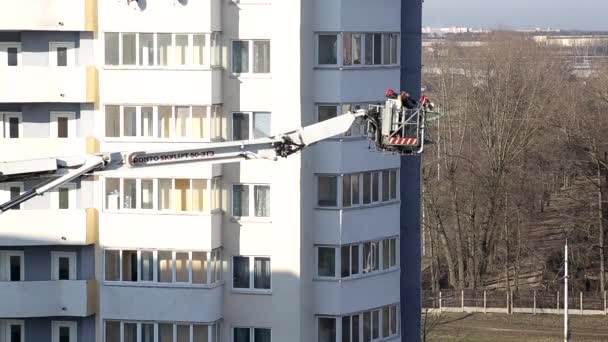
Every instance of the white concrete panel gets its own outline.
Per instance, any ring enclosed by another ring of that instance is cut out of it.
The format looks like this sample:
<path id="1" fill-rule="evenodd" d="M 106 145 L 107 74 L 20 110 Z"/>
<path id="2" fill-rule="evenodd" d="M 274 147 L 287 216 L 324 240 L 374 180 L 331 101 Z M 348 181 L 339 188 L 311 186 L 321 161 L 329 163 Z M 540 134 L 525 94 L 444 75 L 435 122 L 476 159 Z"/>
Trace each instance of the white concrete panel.
<path id="1" fill-rule="evenodd" d="M 314 70 L 315 90 L 314 97 L 314 101 L 320 103 L 328 103 L 376 101 L 382 99 L 387 88 L 398 90 L 400 76 L 398 67 L 371 67 L 367 68 L 318 68 Z"/>
<path id="2" fill-rule="evenodd" d="M 222 90 L 220 81 L 222 70 L 216 69 L 166 69 L 156 69 L 114 68 L 106 67 L 100 72 L 101 100 L 104 104 L 169 104 L 192 105 L 210 105 L 222 102 L 221 95 Z"/>
<path id="3" fill-rule="evenodd" d="M 210 250 L 221 246 L 221 221 L 213 216 L 221 216 L 221 213 L 207 214 L 168 214 L 157 212 L 145 213 L 105 212 L 100 215 L 100 246 L 106 247 L 139 248 L 143 247 L 152 248 L 162 248 L 188 250 Z"/>
<path id="4" fill-rule="evenodd" d="M 2 282 L 0 286 L 0 317 L 7 318 L 42 317 L 55 316 L 84 317 L 96 313 L 96 284 L 94 280 L 60 280 L 56 281 L 36 281 Z"/>
<path id="5" fill-rule="evenodd" d="M 313 29 L 316 31 L 343 31 L 366 32 L 400 32 L 400 0 L 385 0 L 379 1 L 357 0 L 314 0 L 314 20 Z"/>
<path id="6" fill-rule="evenodd" d="M 104 285 L 100 290 L 103 301 L 101 315 L 103 319 L 140 320 L 178 322 L 213 322 L 223 317 L 222 303 L 223 299 L 223 285 L 211 288 L 181 287 L 134 286 Z"/>
<path id="7" fill-rule="evenodd" d="M 328 140 L 320 143 L 310 148 L 314 152 L 315 168 L 314 166 L 315 173 L 323 173 L 336 174 L 388 169 L 395 169 L 399 168 L 400 164 L 399 156 L 389 153 L 379 152 L 373 148 L 373 143 L 364 138 L 362 139 Z M 372 143 L 372 149 L 368 148 Z"/>
<path id="8" fill-rule="evenodd" d="M 315 244 L 322 244 L 337 245 L 384 238 L 392 236 L 398 236 L 400 231 L 399 220 L 399 213 L 400 205 L 398 201 L 394 203 L 364 208 L 353 208 L 344 210 L 320 209 L 316 209 L 313 214 L 314 230 L 314 238 Z"/>
<path id="9" fill-rule="evenodd" d="M 81 156 L 87 154 L 86 138 L 63 138 L 59 139 L 47 138 L 21 138 L 19 139 L 4 139 L 0 140 L 1 147 L 0 152 L 0 161 L 32 159 L 46 158 L 64 156 Z"/>
<path id="10" fill-rule="evenodd" d="M 87 102 L 87 67 L 66 67 L 60 68 L 56 67 L 36 66 L 18 66 L 16 67 L 4 67 L 0 68 L 0 103 L 36 103 L 43 102 L 66 103 L 83 103 Z"/>
<path id="11" fill-rule="evenodd" d="M 0 30 L 33 30 L 44 31 L 48 30 L 55 31 L 85 31 L 85 1 L 63 0 L 5 0 L 0 2 Z"/>
<path id="12" fill-rule="evenodd" d="M 399 283 L 400 272 L 397 270 L 378 274 L 376 275 L 338 281 L 313 280 L 315 307 L 315 314 L 330 315 L 343 315 L 355 312 L 367 310 L 399 302 L 400 294 Z"/>

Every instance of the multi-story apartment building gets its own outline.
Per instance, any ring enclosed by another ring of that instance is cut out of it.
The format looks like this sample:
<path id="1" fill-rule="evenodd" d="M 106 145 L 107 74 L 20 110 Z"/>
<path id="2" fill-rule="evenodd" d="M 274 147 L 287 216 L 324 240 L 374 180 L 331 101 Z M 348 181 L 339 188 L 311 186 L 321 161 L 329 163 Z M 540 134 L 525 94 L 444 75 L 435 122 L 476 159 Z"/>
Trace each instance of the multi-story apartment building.
<path id="1" fill-rule="evenodd" d="M 402 341 L 400 318 L 400 158 L 370 149 L 359 125 L 348 132 L 280 161 L 248 161 L 224 164 L 186 164 L 102 172 L 66 185 L 0 216 L 0 342 L 139 342 Z M 335 0 L 30 0 L 0 3 L 0 161 L 112 151 L 157 150 L 196 146 L 214 141 L 249 139 L 287 131 L 338 115 L 347 110 L 382 101 L 384 90 L 401 86 L 401 0 Z M 13 197 L 47 178 L 0 182 L 0 201 Z"/>

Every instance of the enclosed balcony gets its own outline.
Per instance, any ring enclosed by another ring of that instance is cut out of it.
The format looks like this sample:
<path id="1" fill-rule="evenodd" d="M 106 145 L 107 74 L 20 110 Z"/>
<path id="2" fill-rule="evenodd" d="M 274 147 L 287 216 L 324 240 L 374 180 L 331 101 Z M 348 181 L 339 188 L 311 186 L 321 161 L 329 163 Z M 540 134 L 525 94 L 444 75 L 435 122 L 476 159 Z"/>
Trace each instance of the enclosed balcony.
<path id="1" fill-rule="evenodd" d="M 30 210 L 11 210 L 0 216 L 0 246 L 25 246 L 48 245 L 87 245 L 97 242 L 99 221 L 97 209 L 89 208 L 87 209 Z"/>
<path id="2" fill-rule="evenodd" d="M 69 0 L 11 0 L 0 2 L 0 30 L 27 31 L 97 31 L 97 0 L 83 0 L 79 1 Z"/>
<path id="3" fill-rule="evenodd" d="M 43 102 L 54 103 L 96 103 L 98 99 L 98 73 L 96 67 L 58 67 L 36 66 L 11 66 L 0 68 L 0 103 L 39 103 Z"/>
<path id="4" fill-rule="evenodd" d="M 96 313 L 98 300 L 95 280 L 55 280 L 53 281 L 24 281 L 0 282 L 0 317 L 9 318 L 44 317 L 54 316 L 75 317 L 85 317 Z"/>

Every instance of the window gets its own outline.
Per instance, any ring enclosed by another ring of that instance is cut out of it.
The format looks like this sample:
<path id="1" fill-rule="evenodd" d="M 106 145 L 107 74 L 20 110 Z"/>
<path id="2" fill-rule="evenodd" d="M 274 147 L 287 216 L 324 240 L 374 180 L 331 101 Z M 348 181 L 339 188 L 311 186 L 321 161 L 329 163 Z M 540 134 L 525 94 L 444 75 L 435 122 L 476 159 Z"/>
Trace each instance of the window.
<path id="1" fill-rule="evenodd" d="M 61 138 L 76 137 L 76 120 L 74 112 L 50 112 L 50 122 L 51 132 L 50 136 L 53 138 Z"/>
<path id="2" fill-rule="evenodd" d="M 207 324 L 200 323 L 178 322 L 152 322 L 122 321 L 105 321 L 105 342 L 204 342 L 220 342 L 219 335 L 220 326 L 219 322 Z"/>
<path id="3" fill-rule="evenodd" d="M 322 207 L 333 207 L 337 206 L 337 184 L 338 176 L 318 176 L 318 205 Z"/>
<path id="4" fill-rule="evenodd" d="M 233 289 L 271 290 L 271 272 L 270 257 L 259 257 L 237 256 L 233 256 Z M 251 272 L 253 269 L 253 275 Z"/>
<path id="5" fill-rule="evenodd" d="M 156 58 L 158 65 L 162 66 L 166 66 L 173 63 L 172 59 L 170 57 L 171 48 L 172 40 L 171 34 L 163 33 L 159 33 L 157 36 L 157 51 Z"/>
<path id="6" fill-rule="evenodd" d="M 52 280 L 76 280 L 76 252 L 51 252 L 52 264 Z"/>
<path id="7" fill-rule="evenodd" d="M 319 176 L 319 200 L 318 205 L 328 207 L 337 206 L 337 198 L 338 186 L 340 186 L 341 198 L 341 207 L 345 208 L 382 202 L 389 202 L 397 199 L 397 170 L 384 170 L 382 171 L 367 172 L 354 174 L 336 175 L 327 175 Z"/>
<path id="8" fill-rule="evenodd" d="M 154 56 L 154 35 L 151 33 L 139 33 L 139 66 L 150 66 L 155 65 Z"/>
<path id="9" fill-rule="evenodd" d="M 270 136 L 271 122 L 271 114 L 268 112 L 236 112 L 232 114 L 232 122 L 233 140 L 246 140 L 266 137 Z"/>
<path id="10" fill-rule="evenodd" d="M 25 340 L 24 325 L 24 321 L 18 320 L 0 320 L 0 340 L 8 342 L 24 342 Z"/>
<path id="11" fill-rule="evenodd" d="M 190 251 L 142 250 L 105 250 L 105 281 L 141 282 L 150 283 L 184 283 L 205 285 L 221 281 L 221 249 L 216 249 L 210 252 Z"/>
<path id="12" fill-rule="evenodd" d="M 335 277 L 335 247 L 318 247 L 318 276 L 323 277 Z"/>
<path id="13" fill-rule="evenodd" d="M 318 37 L 318 65 L 337 65 L 337 34 L 320 34 Z"/>
<path id="14" fill-rule="evenodd" d="M 235 327 L 233 333 L 234 338 L 232 342 L 271 342 L 271 329 L 265 328 L 247 328 Z"/>
<path id="15" fill-rule="evenodd" d="M 349 104 L 344 103 L 344 104 L 317 104 L 318 123 L 326 120 L 346 113 L 350 111 L 355 111 L 364 108 L 368 108 L 371 103 L 355 103 Z M 349 129 L 349 130 L 340 136 L 348 137 L 352 136 L 357 137 L 365 136 L 367 127 L 366 123 L 358 119 L 353 124 Z"/>
<path id="16" fill-rule="evenodd" d="M 50 66 L 56 66 L 60 67 L 73 66 L 75 65 L 75 44 L 72 42 L 50 42 L 49 45 L 50 58 L 49 59 Z"/>
<path id="17" fill-rule="evenodd" d="M 368 273 L 378 271 L 379 267 L 379 242 L 375 241 L 370 242 L 363 243 L 363 273 Z"/>
<path id="18" fill-rule="evenodd" d="M 122 54 L 121 65 L 136 65 L 136 49 L 137 51 L 136 42 L 136 33 L 124 33 L 121 35 L 122 43 Z"/>
<path id="19" fill-rule="evenodd" d="M 0 251 L 0 281 L 23 281 L 25 272 L 24 271 L 24 251 Z"/>
<path id="20" fill-rule="evenodd" d="M 232 73 L 236 74 L 255 73 L 270 73 L 270 40 L 234 40 L 232 43 Z"/>
<path id="21" fill-rule="evenodd" d="M 77 342 L 77 322 L 71 321 L 67 321 L 63 322 L 53 321 L 52 324 L 52 342 Z"/>
<path id="22" fill-rule="evenodd" d="M 265 185 L 234 184 L 232 188 L 232 215 L 235 217 L 270 217 L 270 185 Z"/>
<path id="23" fill-rule="evenodd" d="M 0 66 L 16 66 L 21 65 L 21 43 L 17 42 L 0 42 Z"/>
<path id="24" fill-rule="evenodd" d="M 0 137 L 9 138 L 18 138 L 23 137 L 22 114 L 17 112 L 0 112 L 0 128 L 3 128 L 0 133 Z"/>
<path id="25" fill-rule="evenodd" d="M 119 65 L 119 34 L 112 32 L 107 32 L 104 34 L 105 52 L 105 65 Z"/>
<path id="26" fill-rule="evenodd" d="M 53 209 L 75 209 L 77 205 L 76 204 L 76 184 L 72 183 L 66 183 L 54 189 L 51 193 L 51 201 Z"/>
<path id="27" fill-rule="evenodd" d="M 336 319 L 327 317 L 318 317 L 318 342 L 336 342 Z"/>

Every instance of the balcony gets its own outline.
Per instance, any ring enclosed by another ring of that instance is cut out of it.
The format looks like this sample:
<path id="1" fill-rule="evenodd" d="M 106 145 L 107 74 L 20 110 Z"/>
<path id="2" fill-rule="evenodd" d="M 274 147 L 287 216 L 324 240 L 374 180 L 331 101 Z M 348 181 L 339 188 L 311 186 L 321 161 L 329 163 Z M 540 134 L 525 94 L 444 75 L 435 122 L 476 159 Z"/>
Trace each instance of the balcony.
<path id="1" fill-rule="evenodd" d="M 98 230 L 98 213 L 96 209 L 90 208 L 82 210 L 71 210 L 67 209 L 57 210 L 11 210 L 0 216 L 0 246 L 26 246 L 49 245 L 87 245 L 97 242 Z"/>
<path id="2" fill-rule="evenodd" d="M 315 172 L 320 173 L 333 174 L 352 173 L 366 171 L 365 167 L 374 170 L 396 169 L 400 167 L 400 159 L 398 155 L 384 153 L 380 153 L 374 149 L 369 149 L 369 145 L 374 143 L 369 141 L 364 137 L 345 137 L 324 141 L 310 147 L 313 152 L 315 163 Z M 365 160 L 365 166 L 362 167 L 361 160 Z"/>
<path id="3" fill-rule="evenodd" d="M 0 282 L 0 317 L 9 318 L 44 317 L 55 316 L 84 317 L 97 313 L 97 289 L 95 280 L 59 280 L 57 281 L 34 281 Z"/>
<path id="4" fill-rule="evenodd" d="M 125 210 L 114 212 L 104 212 L 101 217 L 100 245 L 105 246 L 119 246 L 125 248 L 139 248 L 143 246 L 150 248 L 163 248 L 187 250 L 211 250 L 221 246 L 221 240 L 222 212 L 217 212 L 209 214 L 187 213 L 166 213 L 159 211 L 140 212 L 142 211 L 130 212 Z"/>
<path id="5" fill-rule="evenodd" d="M 213 322 L 223 317 L 223 297 L 224 287 L 221 285 L 209 288 L 179 287 L 146 287 L 126 285 L 105 285 L 100 292 L 104 302 L 101 314 L 104 317 L 127 320 L 131 319 L 155 321 L 162 321 Z"/>
<path id="6" fill-rule="evenodd" d="M 99 152 L 99 143 L 95 138 L 90 137 L 86 138 L 30 138 L 4 139 L 0 140 L 2 147 L 0 151 L 0 161 L 18 160 L 44 158 L 63 156 L 75 156 Z"/>
<path id="7" fill-rule="evenodd" d="M 319 208 L 314 211 L 314 229 L 315 243 L 335 245 L 364 241 L 399 235 L 400 231 L 400 203 L 392 201 L 378 204 L 366 207 L 362 207 L 345 209 L 331 209 Z"/>
<path id="8" fill-rule="evenodd" d="M 399 302 L 400 298 L 400 271 L 394 270 L 373 275 L 337 281 L 315 280 L 313 284 L 315 303 L 315 312 L 330 315 L 341 315 L 366 310 Z"/>
<path id="9" fill-rule="evenodd" d="M 35 66 L 17 66 L 15 67 L 4 67 L 0 69 L 0 103 L 40 103 L 44 102 L 55 103 L 96 103 L 98 99 L 98 73 L 96 67 L 57 67 Z"/>
<path id="10" fill-rule="evenodd" d="M 380 66 L 348 67 L 341 68 L 337 67 L 318 67 L 314 72 L 314 98 L 315 102 L 324 103 L 354 103 L 359 102 L 363 99 L 381 99 L 384 91 L 389 88 L 395 89 L 399 89 L 399 66 Z"/>
<path id="11" fill-rule="evenodd" d="M 97 0 L 83 0 L 79 1 L 69 0 L 5 0 L 0 3 L 0 30 L 31 31 L 97 31 Z"/>
<path id="12" fill-rule="evenodd" d="M 178 103 L 196 105 L 208 105 L 222 103 L 222 69 L 198 69 L 194 68 L 182 69 L 166 67 L 148 68 L 143 68 L 123 66 L 115 67 L 106 66 L 103 72 L 104 102 L 109 103 Z"/>

